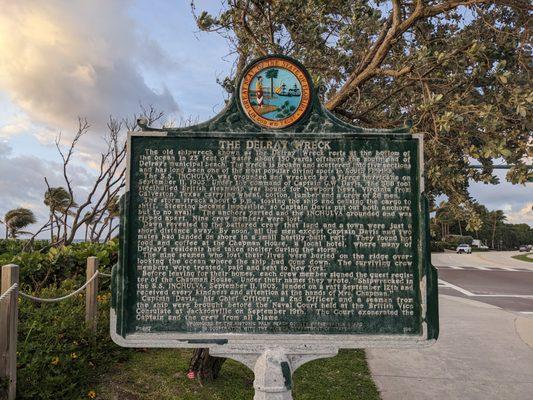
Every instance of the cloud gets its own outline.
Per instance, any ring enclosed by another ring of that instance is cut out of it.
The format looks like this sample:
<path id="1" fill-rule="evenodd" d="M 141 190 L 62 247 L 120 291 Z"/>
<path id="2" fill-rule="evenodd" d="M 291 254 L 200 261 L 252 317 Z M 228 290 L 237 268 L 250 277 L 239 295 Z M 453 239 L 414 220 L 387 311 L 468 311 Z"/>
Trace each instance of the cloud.
<path id="1" fill-rule="evenodd" d="M 28 0 L 3 2 L 0 18 L 0 89 L 6 92 L 11 100 L 24 111 L 33 123 L 42 124 L 51 131 L 64 130 L 67 136 L 75 124 L 78 116 L 86 117 L 94 128 L 92 134 L 101 135 L 110 114 L 120 117 L 130 116 L 139 110 L 139 103 L 152 104 L 163 111 L 171 113 L 178 113 L 178 106 L 167 88 L 163 86 L 156 90 L 147 85 L 139 68 L 167 69 L 176 68 L 176 62 L 168 57 L 156 42 L 141 37 L 128 13 L 128 8 L 133 2 L 126 0 L 107 1 L 103 0 L 50 0 L 39 2 Z M 15 125 L 2 128 L 5 135 L 23 128 Z"/>
<path id="2" fill-rule="evenodd" d="M 29 119 L 22 115 L 18 114 L 13 116 L 12 116 L 8 122 L 0 125 L 0 138 L 9 138 L 9 137 L 24 133 L 30 130 L 34 126 Z"/>
<path id="3" fill-rule="evenodd" d="M 11 148 L 7 142 L 0 140 L 0 169 L 2 173 L 0 181 L 0 219 L 8 210 L 20 207 L 30 208 L 36 215 L 38 221 L 34 226 L 42 225 L 48 217 L 47 207 L 42 203 L 46 186 L 43 177 L 46 176 L 51 186 L 65 186 L 62 175 L 61 165 L 57 162 L 49 161 L 30 155 L 14 155 Z M 93 183 L 94 179 L 91 173 L 82 167 L 72 166 L 69 171 L 76 189 L 75 200 L 83 198 L 87 193 L 87 187 Z"/>
<path id="4" fill-rule="evenodd" d="M 503 210 L 508 218 L 508 222 L 513 223 L 526 223 L 533 227 L 533 211 L 531 211 L 531 200 L 533 197 L 533 184 L 527 183 L 524 185 L 512 184 L 505 179 L 507 171 L 503 170 L 496 170 L 495 175 L 499 177 L 500 181 L 499 185 L 494 185 L 470 182 L 470 192 L 473 197 L 490 210 Z M 526 210 L 529 204 L 529 212 Z"/>
<path id="5" fill-rule="evenodd" d="M 524 223 L 533 226 L 533 202 L 528 202 L 520 209 L 516 211 L 513 211 L 513 207 L 509 205 L 507 210 L 504 209 L 505 214 L 507 217 L 507 222 L 517 224 L 522 224 Z"/>

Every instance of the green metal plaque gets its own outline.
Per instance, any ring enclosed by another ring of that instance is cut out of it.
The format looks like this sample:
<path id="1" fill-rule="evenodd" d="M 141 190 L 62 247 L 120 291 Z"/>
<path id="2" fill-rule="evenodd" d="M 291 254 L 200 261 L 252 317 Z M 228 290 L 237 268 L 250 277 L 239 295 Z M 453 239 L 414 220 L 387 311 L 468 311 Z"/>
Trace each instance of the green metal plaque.
<path id="1" fill-rule="evenodd" d="M 154 347 L 205 347 L 206 343 L 270 342 L 319 343 L 333 339 L 340 347 L 364 347 L 397 344 L 414 345 L 438 338 L 437 278 L 429 260 L 427 204 L 423 192 L 422 136 L 410 135 L 406 130 L 372 131 L 346 125 L 327 112 L 320 104 L 303 67 L 292 60 L 277 56 L 274 64 L 264 59 L 250 66 L 235 97 L 220 115 L 204 124 L 185 129 L 159 130 L 147 128 L 129 135 L 127 186 L 122 202 L 120 260 L 113 271 L 112 336 L 120 345 Z M 265 88 L 260 74 L 273 68 L 286 68 L 295 79 L 306 78 L 303 84 L 294 83 L 290 92 L 273 81 Z"/>

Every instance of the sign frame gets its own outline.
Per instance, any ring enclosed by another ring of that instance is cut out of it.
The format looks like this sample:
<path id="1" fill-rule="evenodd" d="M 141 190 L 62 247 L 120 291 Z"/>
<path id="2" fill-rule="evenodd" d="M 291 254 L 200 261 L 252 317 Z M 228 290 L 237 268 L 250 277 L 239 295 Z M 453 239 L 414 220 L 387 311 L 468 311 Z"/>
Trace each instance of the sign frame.
<path id="1" fill-rule="evenodd" d="M 225 348 L 235 351 L 254 351 L 282 346 L 299 354 L 306 349 L 316 354 L 317 349 L 360 348 L 392 347 L 399 348 L 426 347 L 433 344 L 438 336 L 437 273 L 430 263 L 428 213 L 428 206 L 424 191 L 423 135 L 404 132 L 363 130 L 356 128 L 337 133 L 313 132 L 306 133 L 265 131 L 257 133 L 222 132 L 205 130 L 175 132 L 160 130 L 149 130 L 128 133 L 127 149 L 126 192 L 121 200 L 120 251 L 119 264 L 113 268 L 112 277 L 113 294 L 110 321 L 111 338 L 120 346 L 129 347 L 188 348 L 216 347 L 221 351 Z M 282 333 L 278 334 L 258 333 L 197 333 L 159 332 L 126 334 L 122 315 L 125 305 L 124 288 L 128 286 L 125 271 L 130 266 L 128 253 L 130 205 L 131 153 L 132 143 L 138 137 L 164 138 L 178 136 L 193 139 L 209 138 L 230 139 L 245 139 L 253 136 L 254 139 L 349 139 L 353 140 L 364 139 L 415 140 L 418 148 L 418 176 L 419 180 L 418 207 L 418 222 L 416 228 L 418 235 L 418 285 L 420 304 L 420 317 L 421 325 L 420 334 L 342 334 Z"/>

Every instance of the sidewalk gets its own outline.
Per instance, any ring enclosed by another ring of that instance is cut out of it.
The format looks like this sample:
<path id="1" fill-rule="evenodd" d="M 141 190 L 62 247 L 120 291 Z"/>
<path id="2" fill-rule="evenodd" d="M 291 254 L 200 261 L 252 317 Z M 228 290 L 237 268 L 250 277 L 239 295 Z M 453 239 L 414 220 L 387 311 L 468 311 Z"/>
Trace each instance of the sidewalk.
<path id="1" fill-rule="evenodd" d="M 440 296 L 440 337 L 436 344 L 429 348 L 416 350 L 401 350 L 377 349 L 367 350 L 368 363 L 383 400 L 446 400 L 451 399 L 478 400 L 533 400 L 533 319 L 529 319 L 480 302 L 449 296 Z"/>

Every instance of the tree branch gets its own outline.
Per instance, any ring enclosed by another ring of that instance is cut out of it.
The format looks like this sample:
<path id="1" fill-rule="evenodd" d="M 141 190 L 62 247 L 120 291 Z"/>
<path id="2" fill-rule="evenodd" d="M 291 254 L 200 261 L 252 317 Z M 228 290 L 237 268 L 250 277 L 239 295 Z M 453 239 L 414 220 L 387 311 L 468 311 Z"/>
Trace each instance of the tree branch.
<path id="1" fill-rule="evenodd" d="M 488 3 L 490 0 L 477 0 L 455 1 L 457 0 L 446 1 L 433 6 L 425 6 L 422 0 L 417 0 L 413 11 L 407 18 L 401 21 L 401 4 L 400 0 L 392 0 L 392 11 L 390 17 L 392 22 L 379 46 L 373 51 L 371 59 L 363 69 L 355 71 L 349 76 L 344 85 L 326 104 L 327 109 L 334 111 L 349 99 L 356 89 L 379 74 L 379 68 L 389 53 L 396 40 L 404 33 L 418 22 L 421 18 L 429 18 L 456 8 L 460 6 L 466 6 L 484 3 Z"/>
<path id="2" fill-rule="evenodd" d="M 399 70 L 385 69 L 379 69 L 376 71 L 376 75 L 394 77 L 400 77 L 409 73 L 413 70 L 411 66 L 407 67 L 403 67 L 403 68 Z"/>

